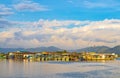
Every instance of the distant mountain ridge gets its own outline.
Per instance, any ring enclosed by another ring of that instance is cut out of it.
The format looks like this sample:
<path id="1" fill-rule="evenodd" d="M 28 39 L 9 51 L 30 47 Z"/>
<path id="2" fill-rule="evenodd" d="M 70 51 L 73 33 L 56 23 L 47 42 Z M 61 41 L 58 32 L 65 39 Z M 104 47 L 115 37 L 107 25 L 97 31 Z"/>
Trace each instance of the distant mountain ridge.
<path id="1" fill-rule="evenodd" d="M 111 49 L 109 47 L 105 46 L 98 46 L 94 47 L 88 47 L 80 49 L 77 49 L 76 52 L 106 52 L 106 50 Z"/>
<path id="2" fill-rule="evenodd" d="M 90 47 L 80 49 L 74 50 L 77 52 L 91 52 L 104 53 L 113 53 L 120 54 L 120 45 L 116 46 L 112 48 L 106 46 L 102 46 Z"/>
<path id="3" fill-rule="evenodd" d="M 108 53 L 115 53 L 120 54 L 120 45 L 119 45 L 117 46 L 116 46 L 112 48 L 106 46 L 102 46 L 88 47 L 84 48 L 75 50 L 70 50 L 73 52 L 96 52 L 101 53 L 99 52 L 105 53 L 103 52 Z M 26 48 L 28 49 L 22 48 L 0 48 L 0 52 L 6 53 L 9 52 L 22 51 L 36 52 L 48 51 L 49 52 L 62 51 L 65 49 L 62 49 L 52 46 L 49 47 L 44 47 L 30 48 Z M 69 49 L 68 51 L 70 51 Z"/>
<path id="4" fill-rule="evenodd" d="M 106 50 L 106 52 L 117 53 L 115 54 L 120 54 L 120 45 L 119 45 L 117 46 L 116 46 L 112 48 Z"/>
<path id="5" fill-rule="evenodd" d="M 57 51 L 61 51 L 62 49 L 52 46 L 48 47 L 44 47 L 30 48 L 26 48 L 28 49 L 22 48 L 0 48 L 0 52 L 6 53 L 9 52 L 22 51 L 36 52 L 48 51 L 51 52 Z"/>

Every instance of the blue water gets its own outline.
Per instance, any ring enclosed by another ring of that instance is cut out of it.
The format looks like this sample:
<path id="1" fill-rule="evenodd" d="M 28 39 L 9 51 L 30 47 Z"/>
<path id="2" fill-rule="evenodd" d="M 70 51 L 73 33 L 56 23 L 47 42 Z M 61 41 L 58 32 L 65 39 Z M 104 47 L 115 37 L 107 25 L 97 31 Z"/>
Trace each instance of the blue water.
<path id="1" fill-rule="evenodd" d="M 120 76 L 120 60 L 117 60 L 105 62 L 36 62 L 24 60 L 24 61 L 7 60 L 0 60 L 0 78 L 119 78 Z"/>

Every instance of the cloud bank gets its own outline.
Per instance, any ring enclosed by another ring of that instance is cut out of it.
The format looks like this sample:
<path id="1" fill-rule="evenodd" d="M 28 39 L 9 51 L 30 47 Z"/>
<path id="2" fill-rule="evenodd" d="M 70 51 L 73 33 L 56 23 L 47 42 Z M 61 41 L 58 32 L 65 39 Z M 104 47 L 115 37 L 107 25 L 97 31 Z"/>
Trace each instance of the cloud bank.
<path id="1" fill-rule="evenodd" d="M 103 45 L 113 47 L 111 46 L 119 45 L 120 43 L 120 20 L 116 19 L 107 19 L 100 21 L 87 21 L 69 20 L 46 20 L 40 19 L 40 20 L 32 22 L 12 22 L 13 24 L 11 26 L 7 27 L 7 28 L 6 32 L 4 29 L 6 28 L 2 28 L 1 27 L 2 31 L 0 31 L 0 47 L 21 47 L 28 48 L 32 47 L 49 46 L 54 46 L 65 49 L 74 49 L 86 47 L 93 46 L 101 46 Z M 4 22 L 5 23 L 9 25 L 11 22 L 10 20 L 9 23 Z"/>

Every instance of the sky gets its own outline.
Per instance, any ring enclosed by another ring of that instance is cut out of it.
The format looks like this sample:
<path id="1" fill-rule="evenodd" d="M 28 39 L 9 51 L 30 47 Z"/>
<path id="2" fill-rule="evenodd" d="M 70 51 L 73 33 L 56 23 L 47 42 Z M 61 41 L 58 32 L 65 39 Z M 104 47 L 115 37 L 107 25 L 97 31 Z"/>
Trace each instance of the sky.
<path id="1" fill-rule="evenodd" d="M 0 47 L 3 48 L 32 48 L 46 46 L 44 47 L 53 46 L 64 49 L 77 49 L 92 46 L 107 46 L 112 47 L 118 45 L 120 45 L 120 14 L 119 16 L 120 10 L 120 0 L 0 0 Z"/>

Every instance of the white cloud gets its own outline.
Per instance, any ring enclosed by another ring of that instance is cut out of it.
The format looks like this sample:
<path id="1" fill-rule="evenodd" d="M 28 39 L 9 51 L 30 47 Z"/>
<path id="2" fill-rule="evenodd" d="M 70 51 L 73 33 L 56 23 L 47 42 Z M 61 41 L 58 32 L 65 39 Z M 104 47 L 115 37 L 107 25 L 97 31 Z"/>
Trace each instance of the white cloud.
<path id="1" fill-rule="evenodd" d="M 90 8 L 99 8 L 97 7 L 103 8 L 108 7 L 108 4 L 101 2 L 96 2 L 84 1 L 84 3 L 85 7 Z"/>
<path id="2" fill-rule="evenodd" d="M 65 28 L 78 27 L 85 25 L 83 24 L 88 24 L 90 22 L 88 21 L 83 21 L 85 22 L 81 21 L 71 20 L 66 20 L 62 21 L 61 19 L 61 21 L 57 20 L 41 20 L 43 19 L 40 20 L 36 22 L 34 22 L 34 25 L 37 26 L 45 27 L 52 28 L 57 28 L 55 29 L 60 28 Z"/>
<path id="3" fill-rule="evenodd" d="M 13 11 L 12 13 L 12 8 L 10 8 L 4 5 L 5 4 L 0 4 L 0 17 L 7 16 L 13 14 L 15 13 Z"/>
<path id="4" fill-rule="evenodd" d="M 34 11 L 32 12 L 37 11 L 48 11 L 48 9 L 44 6 L 43 6 L 38 3 L 27 0 L 28 1 L 25 1 L 18 3 L 14 5 L 14 8 L 19 11 Z"/>
<path id="5" fill-rule="evenodd" d="M 0 32 L 1 37 L 0 38 L 0 46 L 3 47 L 23 47 L 27 48 L 31 47 L 48 46 L 55 46 L 66 49 L 70 49 L 81 48 L 91 46 L 95 46 L 93 45 L 99 46 L 103 45 L 108 46 L 112 46 L 119 45 L 120 43 L 120 25 L 120 20 L 116 19 L 105 19 L 107 20 L 97 21 L 85 21 L 67 20 L 61 20 L 63 21 L 57 20 L 41 20 L 33 22 L 14 22 L 19 25 L 16 26 L 22 26 L 21 28 L 19 27 L 17 28 L 13 26 L 12 28 L 8 28 L 8 29 L 9 30 Z M 3 43 L 5 44 L 7 45 L 3 45 Z M 8 41 L 10 42 L 7 42 Z"/>
<path id="6" fill-rule="evenodd" d="M 4 28 L 8 26 L 11 26 L 12 22 L 11 24 L 8 20 L 4 19 L 0 19 L 0 28 Z"/>
<path id="7" fill-rule="evenodd" d="M 84 8 L 88 10 L 89 9 L 96 9 L 94 11 L 98 10 L 96 11 L 98 12 L 101 8 L 104 12 L 104 10 L 107 11 L 111 12 L 116 11 L 120 11 L 119 6 L 120 8 L 120 4 L 119 1 L 115 0 L 96 0 L 98 1 L 94 0 L 68 0 L 69 4 L 70 4 L 75 7 L 77 7 Z"/>

